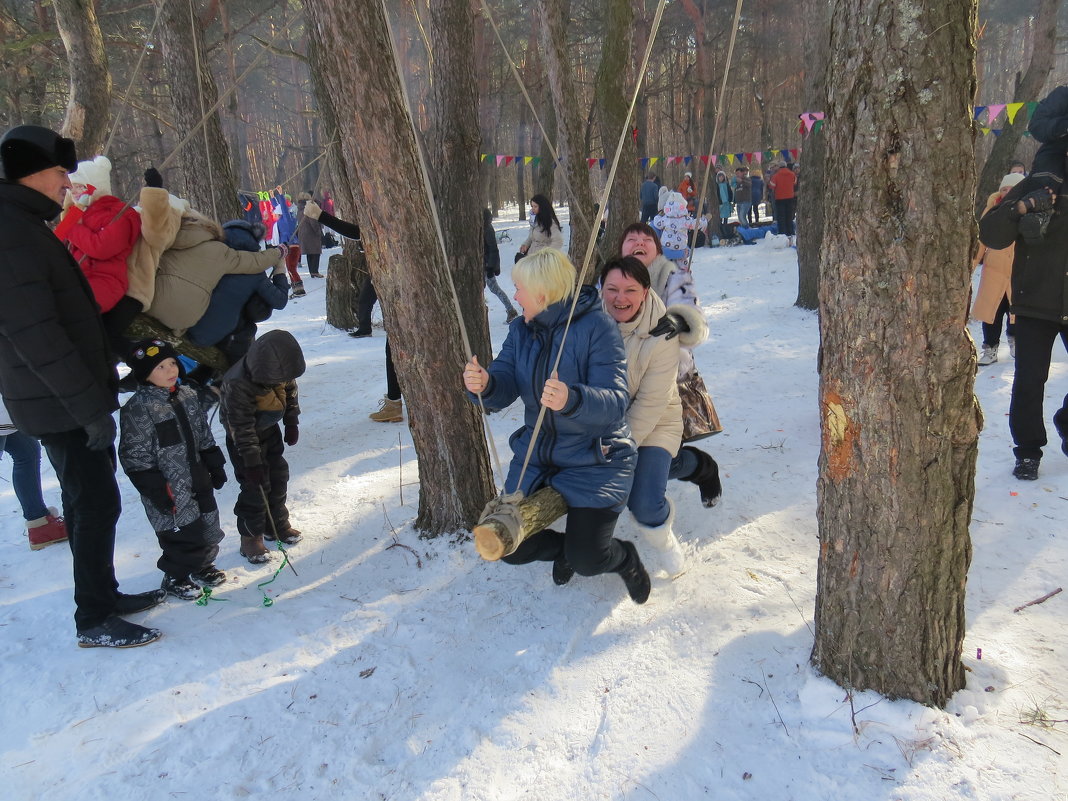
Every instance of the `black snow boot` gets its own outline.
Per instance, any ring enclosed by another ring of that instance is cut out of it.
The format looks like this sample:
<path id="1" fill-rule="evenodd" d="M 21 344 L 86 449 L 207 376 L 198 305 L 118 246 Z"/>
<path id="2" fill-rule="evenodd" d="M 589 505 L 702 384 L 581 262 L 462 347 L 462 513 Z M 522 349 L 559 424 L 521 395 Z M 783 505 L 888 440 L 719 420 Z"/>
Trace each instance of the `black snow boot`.
<path id="1" fill-rule="evenodd" d="M 697 459 L 698 465 L 694 472 L 681 480 L 690 482 L 698 485 L 703 505 L 708 508 L 714 507 L 718 502 L 722 494 L 722 488 L 719 476 L 718 464 L 709 454 L 697 448 L 690 446 L 684 446 L 683 449 L 692 452 Z"/>
<path id="2" fill-rule="evenodd" d="M 162 635 L 158 629 L 144 627 L 130 622 L 119 617 L 111 616 L 98 626 L 78 630 L 78 647 L 88 648 L 97 647 L 127 648 L 142 646 L 159 639 Z"/>
<path id="3" fill-rule="evenodd" d="M 651 589 L 651 583 L 649 575 L 641 561 L 634 544 L 629 541 L 619 540 L 626 554 L 626 558 L 616 571 L 622 578 L 626 586 L 628 593 L 633 601 L 638 604 L 644 604 L 648 599 Z"/>
<path id="4" fill-rule="evenodd" d="M 575 571 L 562 554 L 553 561 L 552 570 L 552 575 L 554 583 L 559 586 L 566 585 L 574 575 Z"/>

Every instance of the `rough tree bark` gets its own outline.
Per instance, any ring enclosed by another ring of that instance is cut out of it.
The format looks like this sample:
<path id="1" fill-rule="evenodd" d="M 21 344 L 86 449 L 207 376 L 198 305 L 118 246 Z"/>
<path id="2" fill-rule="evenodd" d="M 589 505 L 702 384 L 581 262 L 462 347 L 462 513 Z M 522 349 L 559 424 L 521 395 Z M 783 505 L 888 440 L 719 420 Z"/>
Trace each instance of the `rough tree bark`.
<path id="1" fill-rule="evenodd" d="M 431 83 L 430 101 L 432 120 L 425 142 L 428 164 L 438 165 L 430 171 L 435 201 L 455 286 L 470 344 L 482 363 L 488 363 L 491 353 L 487 309 L 484 294 L 483 228 L 479 186 L 479 163 L 480 141 L 477 82 L 474 61 L 474 18 L 471 0 L 430 0 L 429 34 L 434 46 L 434 56 L 430 64 Z"/>
<path id="2" fill-rule="evenodd" d="M 342 152 L 337 112 L 327 85 L 325 68 L 320 60 L 322 49 L 316 25 L 308 25 L 308 59 L 313 92 L 327 144 L 329 172 L 333 179 L 332 193 L 336 204 L 336 216 L 342 220 L 358 224 L 355 178 L 349 169 Z M 329 259 L 326 291 L 327 323 L 344 330 L 354 330 L 358 325 L 358 297 L 369 274 L 366 255 L 360 243 L 347 238 L 342 238 L 343 254 L 336 254 Z"/>
<path id="3" fill-rule="evenodd" d="M 973 394 L 975 355 L 965 329 L 974 237 L 970 205 L 974 196 L 973 137 L 970 110 L 975 89 L 976 0 L 836 0 L 832 1 L 827 110 L 828 186 L 852 186 L 851 200 L 824 233 L 820 298 L 821 361 L 820 402 L 822 437 L 818 491 L 820 547 L 812 661 L 817 669 L 843 686 L 940 706 L 965 683 L 961 658 L 966 577 L 972 551 L 968 531 L 974 495 L 974 473 L 981 416 Z M 856 164 L 865 164 L 865 181 L 856 181 Z"/>
<path id="4" fill-rule="evenodd" d="M 176 133 L 180 141 L 193 130 L 218 99 L 216 83 L 207 63 L 201 27 L 192 16 L 189 0 L 162 0 L 158 30 L 171 91 Z M 176 159 L 182 179 L 183 195 L 200 212 L 222 221 L 240 217 L 236 183 L 228 146 L 222 132 L 219 113 L 216 108 L 177 154 Z"/>
<path id="5" fill-rule="evenodd" d="M 396 175 L 421 176 L 418 147 L 396 70 L 390 34 L 381 4 L 376 0 L 320 0 L 306 5 L 306 13 L 320 43 L 319 65 L 331 78 L 328 89 L 336 111 L 343 155 L 353 177 L 360 208 L 360 223 L 369 265 L 381 302 L 398 374 L 408 407 L 410 428 L 418 457 L 421 483 L 417 528 L 432 536 L 470 526 L 493 491 L 488 455 L 478 411 L 463 394 L 460 373 L 465 358 L 444 261 L 431 218 L 430 200 L 417 178 L 408 192 L 397 198 Z M 361 20 L 360 36 L 352 37 L 350 20 Z"/>
<path id="6" fill-rule="evenodd" d="M 70 78 L 70 87 L 66 111 L 61 130 L 64 136 L 73 139 L 82 158 L 87 159 L 102 153 L 111 119 L 112 82 L 94 3 L 90 0 L 53 0 L 52 4 L 56 15 L 56 23 L 66 52 Z"/>
<path id="7" fill-rule="evenodd" d="M 795 306 L 812 311 L 817 308 L 820 276 L 820 252 L 824 230 L 826 186 L 824 172 L 826 164 L 826 139 L 822 130 L 810 134 L 804 148 L 804 179 L 800 184 L 797 213 L 798 291 Z M 826 0 L 804 0 L 807 10 L 801 16 L 805 31 L 806 62 L 808 66 L 805 76 L 803 103 L 804 111 L 823 111 L 826 107 L 827 47 L 829 35 L 829 10 Z"/>
<path id="8" fill-rule="evenodd" d="M 603 6 L 606 20 L 604 45 L 596 79 L 595 109 L 606 158 L 611 159 L 626 120 L 633 89 L 631 62 L 632 33 L 634 26 L 634 12 L 631 0 L 607 0 Z M 639 219 L 639 170 L 637 151 L 633 136 L 627 135 L 625 140 L 607 206 L 609 211 L 604 238 L 598 247 L 602 261 L 616 256 L 624 227 Z"/>
<path id="9" fill-rule="evenodd" d="M 1016 87 L 1013 95 L 1013 102 L 1040 101 L 1042 92 L 1054 64 L 1058 14 L 1062 0 L 1041 0 L 1034 26 L 1035 34 L 1031 57 L 1027 70 L 1021 78 L 1018 73 Z M 1021 113 L 1016 116 L 1014 123 L 1010 124 L 1006 119 L 980 174 L 976 196 L 973 201 L 976 218 L 980 215 L 990 194 L 998 190 L 1000 180 L 1008 171 L 1009 163 L 1013 159 L 1020 141 L 1027 129 L 1028 115 Z"/>
<path id="10" fill-rule="evenodd" d="M 562 167 L 567 177 L 571 235 L 569 253 L 572 260 L 580 270 L 588 244 L 594 218 L 593 209 L 594 203 L 584 143 L 585 116 L 580 110 L 569 59 L 568 40 L 568 14 L 569 0 L 544 0 L 540 7 L 541 21 L 540 29 L 543 55 L 557 123 L 557 135 L 556 149 L 563 162 Z"/>

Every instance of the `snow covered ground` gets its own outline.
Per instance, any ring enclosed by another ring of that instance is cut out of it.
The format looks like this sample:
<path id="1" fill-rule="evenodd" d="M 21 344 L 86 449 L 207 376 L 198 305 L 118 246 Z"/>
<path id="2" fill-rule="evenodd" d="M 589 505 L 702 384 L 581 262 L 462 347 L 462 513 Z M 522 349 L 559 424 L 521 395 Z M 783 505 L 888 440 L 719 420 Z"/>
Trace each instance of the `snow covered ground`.
<path id="1" fill-rule="evenodd" d="M 309 292 L 267 324 L 292 330 L 306 351 L 301 443 L 286 452 L 292 467 L 291 510 L 306 539 L 292 550 L 299 577 L 287 570 L 265 588 L 276 603 L 264 608 L 259 584 L 272 574 L 239 558 L 231 508 L 237 492 L 232 480 L 219 494 L 227 537 L 218 563 L 231 578 L 206 607 L 173 600 L 134 619 L 165 631 L 160 643 L 125 651 L 75 648 L 68 548 L 28 551 L 6 459 L 0 484 L 0 625 L 3 635 L 0 777 L 3 799 L 144 801 L 169 798 L 376 799 L 454 801 L 597 799 L 824 801 L 830 799 L 921 801 L 932 799 L 1068 799 L 1067 592 L 1015 614 L 1012 609 L 1063 585 L 1068 575 L 1068 461 L 1052 446 L 1036 483 L 1015 482 L 1006 417 L 1013 362 L 981 368 L 976 385 L 988 422 L 980 443 L 964 655 L 968 683 L 944 712 L 863 693 L 853 698 L 809 668 L 817 555 L 815 489 L 818 450 L 816 315 L 796 308 L 796 252 L 765 241 L 755 246 L 700 250 L 693 268 L 713 337 L 696 355 L 726 429 L 703 443 L 721 463 L 725 494 L 718 508 L 703 509 L 693 484 L 671 484 L 690 569 L 675 581 L 656 575 L 649 604 L 634 606 L 617 575 L 575 579 L 563 589 L 552 585 L 548 564 L 517 567 L 481 561 L 470 542 L 423 541 L 413 531 L 419 480 L 407 426 L 368 421 L 384 391 L 383 335 L 357 341 L 325 325 L 324 282 L 305 282 Z M 123 510 L 116 551 L 117 572 L 127 592 L 158 586 L 157 545 L 132 486 L 122 476 Z M 522 413 L 518 406 L 490 418 L 502 456 Z M 1068 388 L 1065 353 L 1057 352 L 1049 385 L 1048 411 Z M 526 231 L 521 223 L 499 221 L 512 235 L 501 247 L 505 274 Z M 493 341 L 504 338 L 504 310 L 487 292 Z M 58 502 L 56 479 L 45 463 L 46 498 Z M 633 538 L 633 524 L 625 515 L 618 532 Z"/>

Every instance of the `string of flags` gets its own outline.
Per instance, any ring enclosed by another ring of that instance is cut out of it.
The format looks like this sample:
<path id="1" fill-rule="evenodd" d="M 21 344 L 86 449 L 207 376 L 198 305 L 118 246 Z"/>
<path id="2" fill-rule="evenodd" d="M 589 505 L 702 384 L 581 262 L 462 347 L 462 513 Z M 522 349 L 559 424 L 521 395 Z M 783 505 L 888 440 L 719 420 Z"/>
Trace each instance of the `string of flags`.
<path id="1" fill-rule="evenodd" d="M 993 134 L 998 137 L 1002 132 L 1002 127 L 993 127 L 1004 111 L 1006 120 L 1009 125 L 1015 125 L 1017 117 L 1021 111 L 1025 111 L 1024 122 L 1028 122 L 1038 105 L 1038 101 L 977 105 L 973 107 L 973 120 L 978 122 L 985 113 L 985 125 L 980 125 L 979 130 L 984 135 Z M 806 136 L 820 131 L 825 121 L 825 112 L 805 112 L 798 115 L 800 121 L 798 132 Z M 1029 136 L 1030 132 L 1024 131 L 1023 136 Z"/>
<path id="2" fill-rule="evenodd" d="M 755 164 L 759 165 L 766 161 L 776 161 L 780 160 L 797 161 L 800 149 L 773 148 L 768 150 L 719 154 L 710 156 L 681 155 L 640 157 L 638 160 L 643 171 L 658 164 L 687 166 L 698 161 L 701 165 L 728 166 Z M 481 153 L 480 162 L 489 162 L 498 167 L 521 166 L 539 166 L 543 158 L 539 156 L 533 156 Z M 597 167 L 603 170 L 609 161 L 605 158 L 586 158 L 587 166 L 591 169 Z"/>

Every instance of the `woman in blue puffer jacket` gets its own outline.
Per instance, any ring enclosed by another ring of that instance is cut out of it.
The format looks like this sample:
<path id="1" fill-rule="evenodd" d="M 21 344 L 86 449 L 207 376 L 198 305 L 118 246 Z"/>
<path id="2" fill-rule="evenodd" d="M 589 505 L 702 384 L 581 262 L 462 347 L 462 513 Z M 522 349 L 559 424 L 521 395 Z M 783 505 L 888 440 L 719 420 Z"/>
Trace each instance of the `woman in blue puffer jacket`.
<path id="1" fill-rule="evenodd" d="M 464 368 L 464 384 L 473 397 L 480 392 L 487 410 L 504 409 L 520 396 L 525 404 L 525 423 L 509 440 L 514 454 L 504 488 L 514 493 L 541 405 L 548 408 L 520 488 L 527 496 L 543 486 L 551 486 L 561 494 L 568 506 L 565 532 L 544 530 L 531 536 L 503 561 L 513 564 L 552 560 L 554 582 L 565 585 L 575 572 L 589 576 L 612 572 L 620 573 L 634 602 L 646 602 L 651 582 L 633 543 L 613 538 L 615 524 L 630 492 L 637 452 L 625 419 L 629 401 L 625 353 L 617 325 L 602 311 L 596 289 L 582 286 L 566 341 L 564 335 L 576 283 L 576 272 L 564 253 L 550 247 L 521 260 L 511 271 L 523 317 L 510 323 L 508 336 L 487 371 L 473 357 Z M 564 349 L 557 374 L 551 374 L 561 343 Z"/>

